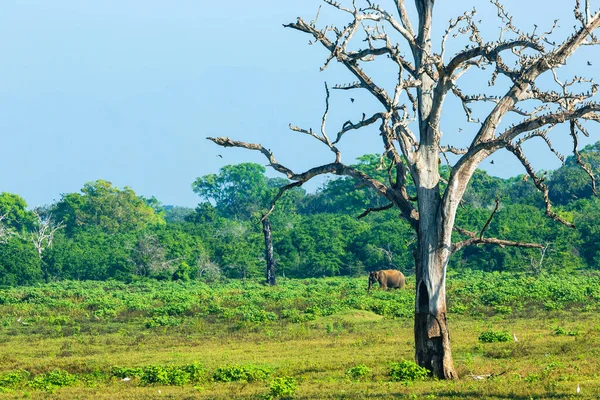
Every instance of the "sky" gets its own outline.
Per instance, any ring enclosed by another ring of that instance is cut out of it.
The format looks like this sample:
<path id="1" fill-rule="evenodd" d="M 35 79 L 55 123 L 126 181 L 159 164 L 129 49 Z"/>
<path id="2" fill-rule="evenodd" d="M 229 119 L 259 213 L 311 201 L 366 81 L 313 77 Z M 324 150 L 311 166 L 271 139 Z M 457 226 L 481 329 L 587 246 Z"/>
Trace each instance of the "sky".
<path id="1" fill-rule="evenodd" d="M 138 195 L 154 196 L 163 203 L 192 207 L 200 201 L 190 188 L 196 177 L 218 172 L 224 165 L 245 162 L 267 163 L 263 156 L 243 149 L 223 149 L 205 139 L 210 135 L 260 143 L 272 150 L 279 161 L 296 171 L 333 161 L 333 154 L 316 140 L 288 130 L 289 123 L 319 131 L 324 108 L 324 81 L 331 85 L 354 80 L 342 67 L 332 65 L 323 72 L 319 71 L 328 53 L 319 45 L 310 46 L 308 35 L 281 26 L 301 16 L 306 20 L 313 19 L 321 2 L 317 0 L 267 0 L 218 2 L 203 0 L 106 0 L 100 1 L 64 0 L 0 1 L 0 53 L 0 127 L 1 143 L 0 192 L 17 193 L 32 207 L 60 200 L 61 194 L 79 191 L 86 182 L 104 178 L 119 187 L 130 186 Z M 516 25 L 530 30 L 534 23 L 548 29 L 556 17 L 560 19 L 558 39 L 573 31 L 573 0 L 505 0 L 506 9 L 514 15 Z M 332 137 L 345 120 L 359 120 L 363 112 L 376 112 L 376 103 L 362 92 L 332 91 L 328 129 Z M 449 20 L 476 5 L 484 24 L 484 37 L 497 38 L 499 24 L 492 8 L 483 0 L 437 3 L 434 16 L 434 37 L 440 37 Z M 348 135 L 340 146 L 344 162 L 351 163 L 359 154 L 382 152 L 376 130 Z M 564 75 L 575 74 L 593 76 L 600 63 L 600 48 L 585 48 L 564 67 Z M 491 174 L 506 177 L 524 172 L 517 161 L 499 152 L 494 163 L 481 165 Z M 444 130 L 457 135 L 458 128 L 470 131 L 458 106 L 450 103 L 444 115 Z M 541 169 L 557 168 L 561 163 L 539 147 L 528 148 L 534 167 Z M 324 4 L 318 23 L 341 22 L 340 14 Z M 478 77 L 464 81 L 464 88 L 474 90 L 487 84 Z M 557 144 L 568 150 L 565 131 L 558 131 Z M 394 76 L 390 69 L 370 67 L 374 74 Z M 600 135 L 581 143 L 586 144 L 600 139 Z M 313 191 L 321 182 L 307 185 Z M 467 139 L 448 135 L 459 142 Z"/>

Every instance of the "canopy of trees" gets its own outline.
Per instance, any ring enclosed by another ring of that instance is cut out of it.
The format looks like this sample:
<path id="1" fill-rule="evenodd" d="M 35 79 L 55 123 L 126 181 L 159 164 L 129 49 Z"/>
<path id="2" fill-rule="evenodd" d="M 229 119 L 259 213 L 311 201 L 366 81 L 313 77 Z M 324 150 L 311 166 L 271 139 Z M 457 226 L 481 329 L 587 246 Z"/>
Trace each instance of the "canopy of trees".
<path id="1" fill-rule="evenodd" d="M 43 264 L 30 237 L 37 229 L 38 220 L 19 195 L 0 193 L 0 224 L 6 233 L 0 243 L 0 285 L 21 285 L 44 281 L 44 269 L 52 279 L 102 280 L 115 279 L 126 281 L 143 278 L 166 279 L 203 279 L 260 277 L 264 275 L 264 249 L 259 212 L 268 206 L 283 180 L 266 177 L 264 166 L 247 164 L 225 166 L 218 174 L 199 177 L 192 186 L 202 200 L 195 209 L 161 205 L 156 200 L 140 198 L 129 188 L 120 189 L 105 181 L 86 183 L 80 193 L 64 194 L 58 202 L 45 208 L 60 228 L 56 231 L 52 246 L 45 250 Z M 452 261 L 449 268 L 494 271 L 524 271 L 534 274 L 544 271 L 600 269 L 600 200 L 593 195 L 587 175 L 568 158 L 563 166 L 548 173 L 548 185 L 555 188 L 560 213 L 576 223 L 578 230 L 569 229 L 545 217 L 543 200 L 530 181 L 521 176 L 504 179 L 491 176 L 481 169 L 475 173 L 456 216 L 459 226 L 477 231 L 488 219 L 498 197 L 499 208 L 486 232 L 510 240 L 539 243 L 547 247 L 543 260 L 539 249 L 502 248 L 489 245 L 463 248 Z M 329 180 L 316 193 L 307 193 L 298 188 L 286 192 L 271 216 L 277 274 L 286 277 L 314 277 L 364 274 L 366 271 L 391 267 L 410 273 L 414 268 L 413 252 L 416 238 L 408 222 L 398 221 L 396 211 L 390 210 L 356 219 L 367 208 L 381 206 L 380 198 L 350 178 Z M 581 157 L 596 173 L 600 172 L 600 142 L 582 149 Z M 379 156 L 365 155 L 358 159 L 355 167 L 376 174 Z"/>

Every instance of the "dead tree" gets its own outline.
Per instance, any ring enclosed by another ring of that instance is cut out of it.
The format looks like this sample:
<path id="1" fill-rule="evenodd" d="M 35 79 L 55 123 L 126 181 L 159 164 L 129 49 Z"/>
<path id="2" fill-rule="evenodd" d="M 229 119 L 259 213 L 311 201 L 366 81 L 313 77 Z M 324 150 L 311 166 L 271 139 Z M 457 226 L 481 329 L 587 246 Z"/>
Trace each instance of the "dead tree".
<path id="1" fill-rule="evenodd" d="M 6 214 L 2 215 L 0 215 L 0 244 L 6 244 L 11 236 L 14 236 L 15 234 L 14 230 L 12 229 L 3 222 L 6 218 Z"/>
<path id="2" fill-rule="evenodd" d="M 50 273 L 47 265 L 44 259 L 44 251 L 52 246 L 54 236 L 56 232 L 63 227 L 62 223 L 56 223 L 50 213 L 42 212 L 37 208 L 32 211 L 37 221 L 37 225 L 31 234 L 31 239 L 40 259 L 40 263 L 46 284 L 50 279 Z"/>
<path id="3" fill-rule="evenodd" d="M 468 245 L 491 244 L 529 248 L 544 248 L 539 244 L 514 242 L 484 236 L 487 224 L 478 232 L 470 232 L 455 226 L 456 211 L 473 173 L 483 160 L 501 149 L 506 149 L 522 164 L 534 185 L 543 195 L 548 217 L 568 226 L 574 225 L 553 211 L 544 177 L 537 174 L 523 151 L 523 144 L 536 140 L 563 161 L 563 156 L 555 149 L 548 136 L 550 130 L 564 122 L 568 126 L 575 156 L 579 160 L 578 139 L 581 134 L 588 135 L 585 123 L 600 120 L 600 105 L 592 100 L 599 87 L 593 80 L 578 76 L 568 79 L 562 78 L 559 69 L 580 46 L 598 44 L 594 31 L 600 24 L 600 13 L 591 14 L 589 1 L 574 0 L 575 25 L 573 33 L 565 39 L 556 39 L 557 20 L 543 29 L 526 32 L 516 27 L 511 16 L 498 0 L 491 0 L 502 26 L 499 37 L 488 40 L 483 38 L 475 9 L 453 18 L 435 50 L 431 38 L 434 0 L 415 0 L 415 12 L 408 12 L 404 0 L 393 0 L 388 11 L 368 0 L 359 5 L 357 0 L 346 6 L 333 0 L 323 1 L 347 17 L 347 25 L 317 27 L 318 16 L 309 22 L 301 18 L 284 26 L 308 34 L 312 43 L 323 46 L 328 54 L 323 70 L 334 60 L 353 75 L 356 81 L 334 87 L 340 90 L 360 90 L 373 96 L 380 106 L 379 112 L 345 122 L 333 137 L 326 133 L 325 124 L 329 108 L 329 90 L 326 84 L 325 109 L 320 131 L 292 126 L 291 130 L 311 136 L 330 149 L 334 156 L 333 162 L 296 172 L 278 162 L 271 151 L 263 146 L 222 137 L 209 139 L 223 147 L 237 147 L 260 151 L 268 160 L 271 166 L 293 182 L 280 189 L 273 202 L 272 208 L 284 192 L 322 174 L 348 175 L 374 190 L 390 202 L 387 206 L 363 213 L 396 207 L 417 233 L 417 247 L 414 253 L 416 273 L 415 338 L 417 363 L 432 371 L 435 376 L 448 379 L 458 378 L 452 360 L 446 312 L 446 270 L 450 255 Z M 370 126 L 378 127 L 382 145 L 382 166 L 390 172 L 388 181 L 382 182 L 344 163 L 337 145 L 343 137 Z M 447 99 L 453 96 L 460 102 L 471 125 L 460 134 L 469 136 L 471 143 L 466 149 L 442 144 L 442 111 Z M 378 60 L 392 62 L 398 71 L 392 92 L 365 72 L 364 65 Z M 478 69 L 489 76 L 487 94 L 470 94 L 460 89 L 461 77 Z M 451 172 L 448 181 L 441 185 L 439 166 L 445 160 Z M 479 115 L 473 104 L 488 103 L 487 110 Z M 452 55 L 445 53 L 451 43 L 461 51 Z M 587 171 L 595 188 L 595 180 L 589 168 L 580 161 L 580 165 Z M 409 177 L 416 188 L 415 193 L 407 190 Z M 457 233 L 457 240 L 452 241 L 452 231 Z M 539 77 L 549 77 L 542 84 Z M 458 48 L 456 42 L 462 39 L 463 43 Z"/>
<path id="4" fill-rule="evenodd" d="M 276 286 L 275 267 L 274 256 L 272 238 L 272 234 L 270 222 L 268 216 L 263 216 L 262 221 L 263 231 L 265 246 L 266 273 L 266 283 L 272 286 Z"/>

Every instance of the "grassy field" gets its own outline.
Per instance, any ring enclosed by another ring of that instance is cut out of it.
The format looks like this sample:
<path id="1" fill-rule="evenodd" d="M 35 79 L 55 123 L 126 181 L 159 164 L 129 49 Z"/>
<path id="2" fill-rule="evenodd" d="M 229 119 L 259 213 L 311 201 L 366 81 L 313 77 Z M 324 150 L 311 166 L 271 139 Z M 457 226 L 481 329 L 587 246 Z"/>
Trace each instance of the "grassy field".
<path id="1" fill-rule="evenodd" d="M 259 283 L 235 281 L 209 286 L 202 283 L 140 282 L 127 285 L 115 282 L 68 282 L 39 286 L 0 290 L 0 398 L 181 399 L 256 399 L 283 398 L 292 393 L 295 399 L 362 399 L 366 398 L 465 399 L 596 398 L 600 392 L 600 274 L 553 277 L 535 277 L 473 272 L 449 277 L 451 338 L 456 366 L 461 377 L 460 381 L 415 380 L 391 374 L 393 363 L 413 360 L 412 311 L 414 297 L 409 280 L 409 290 L 366 293 L 366 279 L 283 280 L 278 288 L 265 287 Z"/>

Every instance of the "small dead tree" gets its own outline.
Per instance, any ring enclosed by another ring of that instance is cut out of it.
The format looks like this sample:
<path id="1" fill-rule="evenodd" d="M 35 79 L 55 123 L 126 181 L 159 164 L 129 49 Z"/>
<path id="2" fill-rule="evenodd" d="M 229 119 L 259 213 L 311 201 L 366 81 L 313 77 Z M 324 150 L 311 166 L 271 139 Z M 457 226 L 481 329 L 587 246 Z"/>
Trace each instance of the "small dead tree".
<path id="1" fill-rule="evenodd" d="M 311 44 L 320 44 L 328 54 L 323 70 L 336 61 L 354 77 L 356 81 L 335 86 L 339 91 L 361 90 L 372 96 L 381 108 L 377 113 L 347 120 L 331 138 L 326 132 L 325 125 L 329 109 L 330 89 L 325 85 L 325 108 L 320 131 L 290 125 L 291 130 L 312 137 L 333 152 L 334 160 L 298 173 L 278 162 L 271 151 L 259 144 L 233 140 L 227 137 L 207 138 L 219 145 L 260 151 L 275 170 L 285 175 L 293 182 L 282 187 L 274 199 L 271 209 L 284 192 L 322 174 L 348 175 L 374 190 L 390 202 L 384 207 L 366 210 L 363 214 L 395 207 L 414 229 L 417 236 L 417 247 L 414 253 L 416 271 L 415 340 L 417 363 L 432 371 L 438 378 L 457 379 L 452 357 L 446 312 L 446 269 L 451 255 L 465 246 L 487 244 L 528 248 L 543 248 L 541 244 L 516 242 L 483 236 L 489 221 L 478 233 L 455 227 L 456 212 L 472 175 L 483 160 L 502 149 L 507 150 L 522 164 L 534 185 L 543 194 L 547 216 L 572 228 L 571 223 L 553 211 L 544 177 L 537 174 L 525 154 L 523 145 L 536 140 L 562 161 L 564 157 L 554 147 L 548 134 L 556 126 L 566 123 L 573 145 L 572 150 L 581 167 L 588 173 L 595 191 L 595 179 L 591 171 L 579 158 L 578 141 L 580 135 L 587 135 L 586 122 L 600 120 L 600 105 L 592 100 L 599 88 L 593 80 L 579 76 L 565 79 L 559 70 L 579 47 L 600 43 L 594 33 L 600 24 L 600 13 L 591 14 L 589 1 L 574 0 L 575 31 L 565 39 L 556 39 L 557 20 L 540 30 L 536 25 L 529 33 L 516 27 L 510 14 L 498 0 L 491 0 L 501 25 L 499 37 L 484 40 L 476 10 L 468 11 L 451 20 L 436 49 L 431 38 L 434 0 L 415 0 L 415 9 L 409 12 L 404 0 L 389 1 L 387 10 L 371 1 L 346 0 L 347 6 L 333 0 L 323 1 L 347 17 L 346 25 L 317 27 L 318 14 L 311 22 L 301 18 L 284 26 L 309 35 Z M 388 171 L 389 181 L 382 182 L 342 162 L 342 155 L 337 145 L 347 135 L 372 126 L 378 127 L 382 148 L 381 165 Z M 471 126 L 460 134 L 469 137 L 470 145 L 465 148 L 442 144 L 442 111 L 448 99 L 452 97 L 461 105 Z M 365 71 L 364 66 L 380 60 L 396 67 L 394 87 L 385 86 Z M 489 77 L 487 93 L 467 93 L 460 88 L 461 77 L 476 70 Z M 438 167 L 444 161 L 449 165 L 450 177 L 442 186 Z M 451 55 L 447 51 L 451 44 L 461 50 Z M 409 193 L 409 175 L 417 190 Z M 452 232 L 458 233 L 458 240 L 452 241 Z M 485 102 L 489 107 L 472 107 Z"/>
<path id="2" fill-rule="evenodd" d="M 32 212 L 35 215 L 37 222 L 36 226 L 30 236 L 34 246 L 39 256 L 41 268 L 43 273 L 45 282 L 48 283 L 50 279 L 50 274 L 47 263 L 44 258 L 44 253 L 47 249 L 52 247 L 53 240 L 56 232 L 63 227 L 63 223 L 56 223 L 53 218 L 51 213 L 43 211 L 36 207 Z"/>
<path id="3" fill-rule="evenodd" d="M 129 260 L 134 266 L 134 274 L 147 277 L 154 275 L 158 275 L 162 273 L 173 274 L 177 268 L 177 262 L 181 260 L 178 258 L 167 260 L 166 256 L 166 252 L 156 235 L 145 232 L 138 237 L 137 242 L 130 248 L 131 252 Z"/>
<path id="4" fill-rule="evenodd" d="M 274 254 L 273 250 L 272 235 L 270 221 L 268 216 L 263 216 L 262 220 L 263 232 L 265 247 L 266 273 L 266 283 L 272 286 L 276 286 L 275 267 Z"/>
<path id="5" fill-rule="evenodd" d="M 10 237 L 15 235 L 15 232 L 8 226 L 3 222 L 6 218 L 7 216 L 5 213 L 4 215 L 0 215 L 0 244 L 5 244 L 9 241 L 8 240 Z"/>

